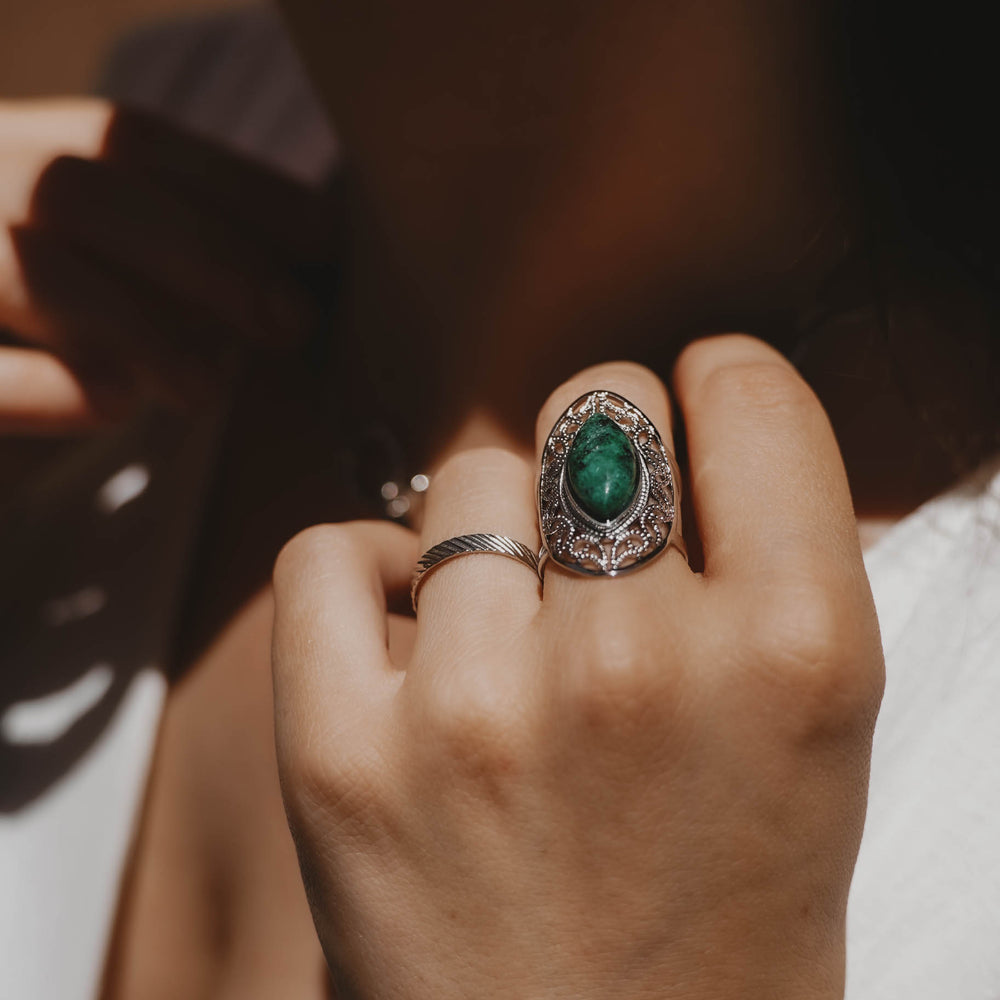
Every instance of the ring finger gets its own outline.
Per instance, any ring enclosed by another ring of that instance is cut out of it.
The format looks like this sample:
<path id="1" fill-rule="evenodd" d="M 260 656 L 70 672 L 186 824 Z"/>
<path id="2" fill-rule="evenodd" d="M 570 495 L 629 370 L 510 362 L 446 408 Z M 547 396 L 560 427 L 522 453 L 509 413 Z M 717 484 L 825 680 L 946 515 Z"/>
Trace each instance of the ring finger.
<path id="1" fill-rule="evenodd" d="M 533 496 L 534 472 L 528 460 L 502 448 L 477 448 L 454 454 L 433 474 L 421 527 L 421 547 L 424 552 L 445 541 L 465 535 L 488 533 L 511 539 L 537 554 L 539 542 Z M 540 592 L 538 578 L 525 563 L 493 553 L 478 552 L 442 561 L 424 575 L 419 588 L 418 635 L 445 637 L 449 643 L 462 635 L 496 635 L 496 629 L 516 628 L 529 621 L 539 608 Z"/>

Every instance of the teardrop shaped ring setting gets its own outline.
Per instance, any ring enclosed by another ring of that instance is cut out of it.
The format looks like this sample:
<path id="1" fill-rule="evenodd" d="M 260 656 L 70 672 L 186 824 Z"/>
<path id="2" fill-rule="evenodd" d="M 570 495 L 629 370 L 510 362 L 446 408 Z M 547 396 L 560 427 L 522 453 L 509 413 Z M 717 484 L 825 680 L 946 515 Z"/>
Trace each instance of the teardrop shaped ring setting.
<path id="1" fill-rule="evenodd" d="M 516 539 L 490 532 L 452 536 L 421 555 L 411 580 L 411 602 L 416 613 L 419 591 L 427 576 L 442 564 L 457 557 L 483 553 L 501 555 L 523 563 L 544 584 L 544 571 L 549 560 L 570 571 L 591 576 L 616 576 L 644 565 L 672 545 L 687 558 L 680 530 L 680 484 L 673 455 L 663 443 L 657 429 L 641 409 L 619 394 L 599 389 L 580 397 L 564 411 L 548 436 L 542 455 L 537 495 L 541 548 L 537 558 L 531 548 Z"/>
<path id="2" fill-rule="evenodd" d="M 663 443 L 657 429 L 641 409 L 621 395 L 604 389 L 582 395 L 557 419 L 543 449 L 538 487 L 538 512 L 542 546 L 539 558 L 539 575 L 549 559 L 568 570 L 587 575 L 615 576 L 642 566 L 672 544 L 687 558 L 680 532 L 680 484 L 674 457 Z"/>

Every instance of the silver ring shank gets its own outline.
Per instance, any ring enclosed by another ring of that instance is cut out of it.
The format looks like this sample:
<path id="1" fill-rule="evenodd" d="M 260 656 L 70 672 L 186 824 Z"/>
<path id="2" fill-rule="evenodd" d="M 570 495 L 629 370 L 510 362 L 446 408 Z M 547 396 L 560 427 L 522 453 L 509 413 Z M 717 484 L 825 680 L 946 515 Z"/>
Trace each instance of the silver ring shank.
<path id="1" fill-rule="evenodd" d="M 417 609 L 419 589 L 429 573 L 448 560 L 461 556 L 479 553 L 496 554 L 519 561 L 529 568 L 538 577 L 538 555 L 526 545 L 510 537 L 489 533 L 473 533 L 450 538 L 430 548 L 418 560 L 411 582 L 411 601 L 415 613 Z"/>

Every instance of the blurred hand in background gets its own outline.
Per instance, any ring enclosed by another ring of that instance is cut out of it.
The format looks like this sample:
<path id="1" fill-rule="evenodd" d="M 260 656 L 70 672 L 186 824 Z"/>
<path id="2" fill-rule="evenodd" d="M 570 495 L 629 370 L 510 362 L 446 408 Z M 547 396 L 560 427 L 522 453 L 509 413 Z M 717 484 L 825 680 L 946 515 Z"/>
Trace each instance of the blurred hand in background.
<path id="1" fill-rule="evenodd" d="M 61 433 L 98 424 L 127 412 L 148 396 L 183 406 L 210 396 L 248 345 L 279 349 L 299 343 L 317 328 L 320 311 L 312 290 L 332 256 L 332 199 L 145 114 L 121 110 L 99 99 L 0 101 L 0 391 L 0 433 Z"/>

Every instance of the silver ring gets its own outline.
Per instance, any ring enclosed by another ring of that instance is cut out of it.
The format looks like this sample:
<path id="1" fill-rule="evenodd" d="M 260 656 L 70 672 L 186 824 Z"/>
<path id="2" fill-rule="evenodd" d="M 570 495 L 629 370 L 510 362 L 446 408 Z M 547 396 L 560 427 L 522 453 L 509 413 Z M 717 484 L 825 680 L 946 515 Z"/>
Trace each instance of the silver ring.
<path id="1" fill-rule="evenodd" d="M 540 577 L 549 559 L 567 569 L 585 575 L 616 576 L 644 565 L 672 544 L 687 558 L 680 527 L 680 483 L 675 459 L 663 443 L 655 426 L 638 407 L 622 396 L 604 389 L 582 395 L 559 417 L 549 435 L 542 454 L 538 491 L 538 510 L 542 547 L 538 558 Z"/>
<path id="2" fill-rule="evenodd" d="M 420 558 L 414 571 L 411 583 L 411 603 L 416 614 L 419 589 L 429 573 L 446 561 L 461 556 L 478 553 L 498 554 L 522 562 L 538 577 L 538 557 L 532 549 L 517 540 L 501 535 L 489 533 L 474 533 L 449 538 L 427 550 Z"/>

